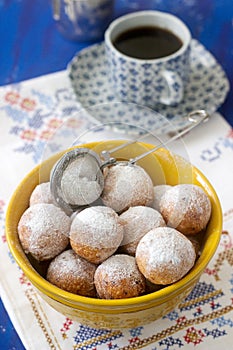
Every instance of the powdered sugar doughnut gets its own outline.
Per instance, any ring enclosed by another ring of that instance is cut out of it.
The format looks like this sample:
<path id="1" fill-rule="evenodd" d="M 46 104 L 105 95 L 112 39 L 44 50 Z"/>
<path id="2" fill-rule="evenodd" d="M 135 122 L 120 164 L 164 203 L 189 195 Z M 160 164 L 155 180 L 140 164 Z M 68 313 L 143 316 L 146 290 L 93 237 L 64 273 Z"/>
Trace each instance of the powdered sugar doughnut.
<path id="1" fill-rule="evenodd" d="M 140 239 L 148 232 L 153 228 L 166 225 L 164 220 L 161 214 L 156 210 L 152 208 L 143 206 L 134 206 L 136 207 L 131 207 L 120 215 L 120 220 L 124 227 L 124 237 L 120 248 L 121 252 L 134 256 L 135 254 L 136 248 Z"/>
<path id="2" fill-rule="evenodd" d="M 188 238 L 174 228 L 164 227 L 159 227 L 148 232 L 140 241 L 137 247 L 136 254 L 136 261 L 140 271 L 148 280 L 155 284 L 160 284 L 165 285 L 173 283 L 181 279 L 194 265 L 196 257 L 196 253 L 192 244 Z"/>
<path id="3" fill-rule="evenodd" d="M 97 267 L 94 278 L 94 281 L 98 295 L 104 299 L 115 299 L 128 298 L 138 296 L 145 292 L 145 279 L 138 269 L 134 257 L 122 254 L 114 255 L 110 257 L 100 265 Z"/>
<path id="4" fill-rule="evenodd" d="M 123 227 L 120 223 L 118 216 L 113 209 L 102 206 L 94 206 L 85 209 L 78 213 L 72 222 L 70 233 L 70 242 L 72 247 L 75 252 L 90 262 L 98 264 L 106 259 L 116 251 L 120 244 L 123 238 Z"/>
<path id="5" fill-rule="evenodd" d="M 206 226 L 210 218 L 211 212 L 211 205 L 210 200 L 207 195 L 202 188 L 196 185 L 188 184 L 180 184 L 173 187 L 166 192 L 163 196 L 160 203 L 160 210 L 168 226 L 173 227 L 183 233 L 187 235 L 195 234 L 206 228 Z"/>
<path id="6" fill-rule="evenodd" d="M 50 190 L 50 182 L 46 182 L 44 183 L 38 184 L 33 191 L 30 197 L 30 206 L 31 206 L 38 203 L 47 203 L 56 205 Z"/>
<path id="7" fill-rule="evenodd" d="M 77 294 L 84 296 L 92 297 L 96 296 L 96 292 L 94 284 L 94 274 L 97 266 L 89 262 L 79 256 L 71 249 L 68 250 L 63 252 L 53 259 L 50 264 L 48 268 L 47 275 L 47 280 L 58 287 L 69 292 Z"/>
<path id="8" fill-rule="evenodd" d="M 18 225 L 18 232 L 21 243 L 25 253 L 31 253 L 36 259 L 40 261 L 52 259 L 66 248 L 69 242 L 70 218 L 59 208 L 52 204 L 44 203 L 38 203 L 28 208 L 23 214 Z"/>
<path id="9" fill-rule="evenodd" d="M 122 162 L 110 167 L 106 173 L 104 187 L 103 192 L 101 197 L 105 205 L 112 208 L 117 212 L 121 212 L 127 209 L 132 206 L 145 205 L 143 206 L 150 205 L 152 202 L 154 197 L 153 186 L 152 180 L 143 168 L 139 166 L 126 163 Z"/>
<path id="10" fill-rule="evenodd" d="M 154 187 L 154 198 L 153 202 L 151 206 L 155 209 L 160 212 L 160 204 L 162 196 L 166 193 L 165 192 L 171 188 L 173 187 L 169 185 L 157 185 L 155 186 Z"/>

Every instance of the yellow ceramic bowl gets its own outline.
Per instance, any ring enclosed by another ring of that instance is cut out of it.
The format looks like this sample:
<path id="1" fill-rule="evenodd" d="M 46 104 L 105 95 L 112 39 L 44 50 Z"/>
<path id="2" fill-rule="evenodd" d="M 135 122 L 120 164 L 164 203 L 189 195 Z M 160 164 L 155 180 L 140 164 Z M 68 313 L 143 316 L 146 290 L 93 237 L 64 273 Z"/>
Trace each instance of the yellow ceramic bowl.
<path id="1" fill-rule="evenodd" d="M 80 296 L 61 290 L 44 279 L 33 267 L 24 253 L 20 244 L 17 231 L 17 226 L 21 216 L 28 206 L 30 194 L 38 183 L 48 181 L 52 165 L 62 156 L 61 152 L 36 167 L 24 178 L 15 191 L 9 204 L 6 220 L 6 234 L 9 247 L 16 261 L 25 274 L 41 295 L 53 308 L 70 318 L 93 327 L 118 328 L 134 327 L 154 321 L 174 309 L 191 292 L 213 255 L 218 245 L 222 227 L 222 214 L 220 204 L 214 189 L 209 182 L 201 172 L 183 159 L 176 155 L 171 154 L 168 150 L 160 149 L 142 160 L 137 164 L 142 166 L 150 175 L 155 185 L 160 184 L 167 184 L 174 185 L 180 183 L 192 183 L 201 186 L 208 195 L 212 204 L 212 215 L 203 240 L 202 253 L 192 270 L 183 278 L 179 281 L 156 292 L 138 297 L 118 300 L 104 300 Z M 137 143 L 126 148 L 113 155 L 120 159 L 128 159 L 140 154 L 153 147 L 152 145 Z M 105 149 L 111 149 L 123 141 L 105 141 L 82 145 L 98 152 Z"/>

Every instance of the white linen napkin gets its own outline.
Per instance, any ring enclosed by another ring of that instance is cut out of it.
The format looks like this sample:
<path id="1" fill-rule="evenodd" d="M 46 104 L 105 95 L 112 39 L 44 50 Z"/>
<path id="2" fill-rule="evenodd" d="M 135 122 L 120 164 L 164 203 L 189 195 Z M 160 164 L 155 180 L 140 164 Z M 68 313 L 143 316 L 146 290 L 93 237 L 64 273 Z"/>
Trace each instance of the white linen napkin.
<path id="1" fill-rule="evenodd" d="M 220 199 L 224 216 L 223 234 L 217 252 L 195 288 L 187 299 L 172 312 L 159 320 L 144 326 L 120 331 L 94 329 L 72 321 L 54 310 L 41 299 L 19 268 L 9 252 L 4 233 L 5 212 L 10 198 L 18 183 L 33 167 L 47 156 L 76 142 L 114 138 L 123 138 L 122 133 L 97 127 L 97 122 L 91 117 L 78 112 L 82 108 L 77 102 L 70 85 L 66 72 L 60 72 L 12 85 L 0 87 L 0 162 L 1 166 L 0 177 L 0 223 L 1 227 L 0 260 L 0 290 L 2 299 L 13 323 L 26 349 L 33 350 L 44 349 L 89 349 L 93 350 L 122 349 L 140 349 L 160 350 L 193 349 L 196 344 L 198 349 L 209 349 L 218 350 L 222 347 L 229 350 L 232 346 L 233 328 L 233 276 L 232 272 L 233 256 L 233 133 L 231 128 L 220 114 L 214 113 L 209 122 L 200 126 L 184 137 L 182 143 L 179 141 L 170 146 L 177 153 L 185 156 L 204 173 L 213 185 Z M 60 125 L 60 132 L 55 128 Z M 89 133 L 84 132 L 91 129 Z"/>

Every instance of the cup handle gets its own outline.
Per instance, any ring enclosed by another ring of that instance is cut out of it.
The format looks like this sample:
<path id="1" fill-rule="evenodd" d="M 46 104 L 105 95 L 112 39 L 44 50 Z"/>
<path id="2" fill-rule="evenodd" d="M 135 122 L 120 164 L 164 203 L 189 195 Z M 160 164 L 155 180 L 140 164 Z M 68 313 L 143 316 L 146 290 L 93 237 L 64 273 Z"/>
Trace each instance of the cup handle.
<path id="1" fill-rule="evenodd" d="M 161 74 L 163 79 L 166 81 L 166 88 L 164 93 L 160 100 L 160 102 L 166 105 L 170 105 L 175 104 L 181 102 L 181 101 L 183 97 L 184 88 L 183 87 L 183 83 L 179 75 L 176 73 L 172 71 L 168 70 L 164 70 Z"/>

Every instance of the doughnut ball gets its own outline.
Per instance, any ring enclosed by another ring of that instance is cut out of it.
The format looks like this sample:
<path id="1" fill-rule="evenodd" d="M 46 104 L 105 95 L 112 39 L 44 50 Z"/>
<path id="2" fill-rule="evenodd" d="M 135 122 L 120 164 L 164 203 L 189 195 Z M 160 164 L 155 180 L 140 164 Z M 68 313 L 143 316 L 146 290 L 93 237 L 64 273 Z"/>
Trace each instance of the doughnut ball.
<path id="1" fill-rule="evenodd" d="M 146 288 L 145 279 L 143 275 L 139 271 L 134 257 L 122 254 L 118 254 L 110 257 L 97 267 L 94 278 L 94 282 L 96 287 L 97 293 L 102 299 L 118 299 L 134 297 L 138 296 L 144 293 Z"/>
<path id="2" fill-rule="evenodd" d="M 158 211 L 160 211 L 160 202 L 162 197 L 165 193 L 165 192 L 171 188 L 173 187 L 169 185 L 157 185 L 155 186 L 154 187 L 154 198 L 153 202 L 151 206 Z"/>
<path id="3" fill-rule="evenodd" d="M 96 292 L 94 284 L 94 274 L 96 269 L 96 265 L 92 264 L 76 254 L 72 249 L 70 249 L 63 252 L 53 259 L 50 263 L 47 273 L 47 280 L 51 283 L 62 289 L 72 293 L 84 296 L 91 297 L 96 297 Z"/>
<path id="4" fill-rule="evenodd" d="M 71 224 L 70 237 L 71 246 L 75 252 L 87 260 L 93 263 L 98 264 L 105 260 L 117 250 L 123 238 L 123 227 L 120 223 L 119 217 L 113 209 L 102 206 L 93 206 L 85 209 L 76 215 Z"/>
<path id="5" fill-rule="evenodd" d="M 155 284 L 167 285 L 175 282 L 181 279 L 193 267 L 196 258 L 196 254 L 193 245 L 188 238 L 174 228 L 166 227 L 160 227 L 151 230 L 141 239 L 137 247 L 136 254 L 136 261 L 139 269 L 144 276 L 151 282 Z"/>
<path id="6" fill-rule="evenodd" d="M 126 254 L 130 255 L 135 256 L 136 248 L 141 238 L 148 232 L 153 228 L 166 225 L 164 220 L 161 214 L 153 208 L 141 206 L 134 206 L 136 207 L 131 207 L 120 215 L 120 220 L 124 227 L 124 237 L 120 247 L 120 251 Z"/>
<path id="7" fill-rule="evenodd" d="M 97 180 L 100 173 L 100 169 L 98 164 L 91 155 L 86 154 L 85 157 L 80 157 L 71 162 L 64 171 L 61 180 L 61 184 L 62 196 L 66 203 L 73 205 L 86 205 L 92 203 L 100 197 L 102 191 L 102 187 Z"/>
<path id="8" fill-rule="evenodd" d="M 28 208 L 23 214 L 18 225 L 18 230 L 19 238 L 25 253 L 30 253 L 36 259 L 40 261 L 51 259 L 53 258 L 63 251 L 67 246 L 69 242 L 70 218 L 59 208 L 52 204 L 44 203 L 38 203 Z"/>
<path id="9" fill-rule="evenodd" d="M 160 203 L 160 211 L 164 218 L 168 226 L 175 228 L 179 231 L 187 235 L 192 235 L 197 233 L 206 228 L 206 226 L 210 218 L 211 212 L 211 204 L 210 200 L 207 195 L 202 188 L 196 185 L 188 184 L 180 184 L 173 187 L 166 192 L 163 196 Z"/>
<path id="10" fill-rule="evenodd" d="M 50 190 L 50 182 L 44 182 L 46 183 L 41 183 L 36 186 L 32 193 L 30 197 L 30 206 L 40 203 L 47 203 L 56 205 Z"/>
<path id="11" fill-rule="evenodd" d="M 110 167 L 106 173 L 103 192 L 101 197 L 104 205 L 110 207 L 119 213 L 122 212 L 132 206 L 149 206 L 153 201 L 154 196 L 153 185 L 152 181 L 150 177 L 142 167 L 121 162 L 117 164 Z"/>

